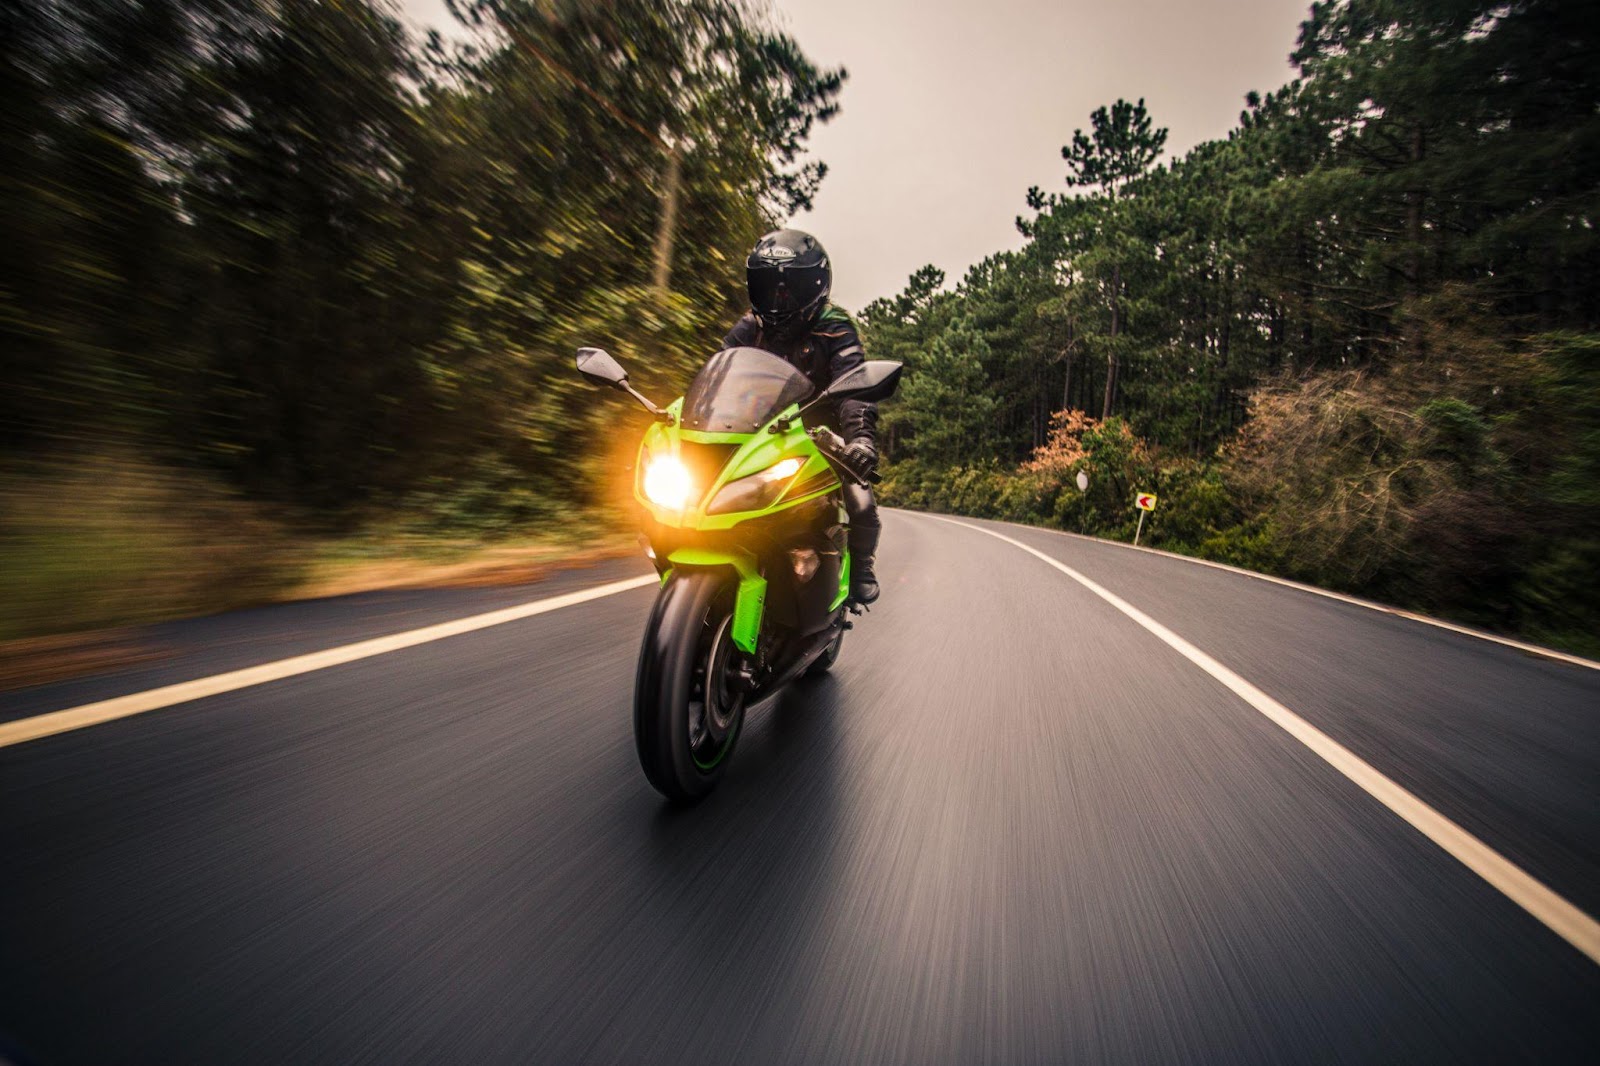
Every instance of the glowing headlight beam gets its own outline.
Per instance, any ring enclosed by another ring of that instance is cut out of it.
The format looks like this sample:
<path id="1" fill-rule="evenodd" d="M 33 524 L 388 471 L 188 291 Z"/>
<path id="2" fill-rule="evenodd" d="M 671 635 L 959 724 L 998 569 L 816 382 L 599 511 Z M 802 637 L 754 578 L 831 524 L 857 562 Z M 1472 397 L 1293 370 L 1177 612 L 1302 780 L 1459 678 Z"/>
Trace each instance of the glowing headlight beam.
<path id="1" fill-rule="evenodd" d="M 643 485 L 644 492 L 648 499 L 659 506 L 674 510 L 682 510 L 689 501 L 693 488 L 689 471 L 680 460 L 671 456 L 659 456 L 652 459 L 646 468 Z"/>

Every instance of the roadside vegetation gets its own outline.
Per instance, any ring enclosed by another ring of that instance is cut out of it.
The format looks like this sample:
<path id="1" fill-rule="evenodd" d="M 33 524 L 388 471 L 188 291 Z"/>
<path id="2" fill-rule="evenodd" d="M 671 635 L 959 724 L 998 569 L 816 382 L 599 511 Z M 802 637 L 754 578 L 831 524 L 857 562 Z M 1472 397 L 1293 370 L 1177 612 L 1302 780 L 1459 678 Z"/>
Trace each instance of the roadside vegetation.
<path id="1" fill-rule="evenodd" d="M 356 529 L 324 534 L 283 517 L 282 510 L 246 499 L 216 479 L 130 457 L 104 455 L 67 464 L 22 470 L 0 478 L 6 514 L 0 529 L 0 660 L 6 660 L 10 641 L 26 654 L 29 639 L 120 627 L 277 601 L 398 587 L 460 587 L 531 580 L 550 569 L 638 552 L 637 542 L 618 509 L 595 506 L 569 514 L 569 521 L 488 532 L 481 526 L 444 530 L 429 513 L 394 517 Z"/>
<path id="2" fill-rule="evenodd" d="M 0 640 L 142 621 L 352 585 L 384 568 L 453 566 L 485 549 L 535 559 L 616 522 L 639 411 L 596 399 L 570 370 L 576 345 L 604 337 L 650 394 L 673 394 L 744 305 L 738 263 L 758 234 L 813 198 L 826 169 L 805 155 L 806 137 L 835 111 L 845 72 L 817 68 L 756 6 L 733 0 L 454 0 L 470 43 L 411 39 L 383 0 L 18 0 L 0 7 L 0 370 Z M 1166 134 L 1141 101 L 1108 103 L 1063 147 L 1063 185 L 1018 192 L 1023 249 L 989 257 L 952 285 L 931 265 L 861 312 L 871 353 L 911 367 L 885 417 L 886 503 L 1013 519 L 1131 540 L 1135 490 L 1159 494 L 1144 541 L 1600 654 L 1600 25 L 1566 0 L 1332 0 L 1313 5 L 1293 51 L 1297 80 L 1249 100 L 1232 133 L 1165 162 Z M 676 239 L 663 275 L 656 256 L 671 185 L 677 187 Z"/>
<path id="3" fill-rule="evenodd" d="M 1234 132 L 1162 165 L 1165 136 L 1141 101 L 1102 107 L 1063 149 L 1065 188 L 1027 192 L 1023 250 L 991 256 L 950 288 L 931 265 L 863 313 L 872 353 L 911 365 L 901 402 L 889 408 L 885 501 L 1132 539 L 1135 490 L 1159 494 L 1142 541 L 1600 654 L 1600 158 L 1600 26 L 1572 4 L 1347 0 L 1314 4 L 1293 54 L 1300 77 L 1272 94 L 1251 96 Z"/>
<path id="4" fill-rule="evenodd" d="M 760 14 L 733 0 L 578 4 L 523 0 L 461 0 L 453 5 L 470 43 L 411 39 L 382 0 L 21 0 L 0 7 L 0 240 L 0 554 L 0 640 L 196 613 L 349 583 L 384 567 L 436 571 L 444 557 L 541 553 L 620 526 L 609 510 L 632 455 L 604 455 L 597 442 L 627 437 L 628 405 L 600 403 L 570 369 L 574 348 L 602 337 L 657 395 L 677 389 L 744 304 L 738 263 L 759 234 L 813 195 L 824 169 L 803 155 L 808 131 L 832 114 L 844 72 L 818 69 Z M 655 255 L 672 155 L 677 154 L 677 222 L 664 277 Z"/>

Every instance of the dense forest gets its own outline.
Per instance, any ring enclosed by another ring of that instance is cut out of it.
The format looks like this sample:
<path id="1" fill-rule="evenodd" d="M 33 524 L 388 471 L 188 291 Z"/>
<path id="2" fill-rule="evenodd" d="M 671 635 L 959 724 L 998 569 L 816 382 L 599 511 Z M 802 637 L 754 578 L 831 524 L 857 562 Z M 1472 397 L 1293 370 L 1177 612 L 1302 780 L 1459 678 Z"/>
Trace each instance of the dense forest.
<path id="1" fill-rule="evenodd" d="M 900 403 L 886 409 L 891 461 L 884 493 L 890 503 L 1035 522 L 1081 532 L 1132 538 L 1135 490 L 1159 493 L 1145 542 L 1600 652 L 1600 165 L 1600 23 L 1580 4 L 1556 0 L 1331 0 L 1313 5 L 1291 57 L 1299 77 L 1276 92 L 1251 96 L 1232 133 L 1162 164 L 1166 134 L 1141 101 L 1098 108 L 1063 148 L 1063 189 L 1027 191 L 1023 249 L 981 261 L 952 289 L 931 265 L 863 312 L 871 352 L 911 365 Z"/>
<path id="2" fill-rule="evenodd" d="M 637 415 L 592 393 L 571 371 L 572 350 L 599 339 L 628 360 L 642 389 L 673 390 L 743 307 L 741 259 L 760 233 L 811 200 L 824 169 L 804 154 L 809 131 L 834 113 L 844 72 L 817 68 L 790 39 L 736 0 L 607 0 L 452 0 L 465 44 L 411 38 L 382 0 L 13 0 L 0 7 L 0 75 L 6 107 L 0 139 L 0 331 L 4 384 L 0 391 L 0 637 L 249 601 L 292 577 L 295 543 L 383 525 L 477 535 L 535 530 L 565 522 L 607 472 L 601 429 Z"/>
<path id="3" fill-rule="evenodd" d="M 644 390 L 670 395 L 743 305 L 738 263 L 759 232 L 808 205 L 825 173 L 805 142 L 837 109 L 845 72 L 819 68 L 757 8 L 737 0 L 450 0 L 467 43 L 409 36 L 384 0 L 14 0 L 0 7 L 0 239 L 0 553 L 0 639 L 248 602 L 292 579 L 298 543 L 386 528 L 486 538 L 561 527 L 615 491 L 636 410 L 597 399 L 569 370 L 578 343 L 601 341 L 627 360 Z M 1159 493 L 1146 541 L 1600 652 L 1600 24 L 1572 0 L 1339 0 L 1313 5 L 1293 51 L 1296 81 L 1248 100 L 1235 130 L 1174 160 L 1144 101 L 1107 103 L 1064 145 L 1062 186 L 1017 192 L 1023 248 L 983 260 L 953 286 L 932 266 L 860 312 L 871 353 L 910 364 L 903 396 L 885 408 L 887 502 L 1024 520 L 1097 535 L 1132 537 L 1134 490 Z"/>

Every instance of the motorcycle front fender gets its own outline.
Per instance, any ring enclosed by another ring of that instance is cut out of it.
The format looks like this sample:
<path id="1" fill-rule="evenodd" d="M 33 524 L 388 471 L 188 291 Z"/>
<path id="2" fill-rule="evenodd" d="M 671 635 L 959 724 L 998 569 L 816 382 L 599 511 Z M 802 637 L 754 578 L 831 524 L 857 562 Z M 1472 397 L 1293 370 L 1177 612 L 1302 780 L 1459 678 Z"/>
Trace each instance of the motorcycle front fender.
<path id="1" fill-rule="evenodd" d="M 751 553 L 737 549 L 717 550 L 698 548 L 681 548 L 668 554 L 667 561 L 674 569 L 728 567 L 732 569 L 737 579 L 734 613 L 729 632 L 735 645 L 746 654 L 755 654 L 764 611 L 768 581 L 759 573 L 756 557 Z"/>

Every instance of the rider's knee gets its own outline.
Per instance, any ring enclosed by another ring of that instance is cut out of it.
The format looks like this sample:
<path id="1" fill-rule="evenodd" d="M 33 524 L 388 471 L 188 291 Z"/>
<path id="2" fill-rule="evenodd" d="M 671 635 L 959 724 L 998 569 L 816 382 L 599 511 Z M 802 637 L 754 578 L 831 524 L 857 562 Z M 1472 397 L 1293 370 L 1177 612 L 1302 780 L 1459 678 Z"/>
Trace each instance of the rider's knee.
<path id="1" fill-rule="evenodd" d="M 864 486 L 847 486 L 844 496 L 846 509 L 853 524 L 860 526 L 879 526 L 879 521 L 876 503 L 870 490 Z"/>

